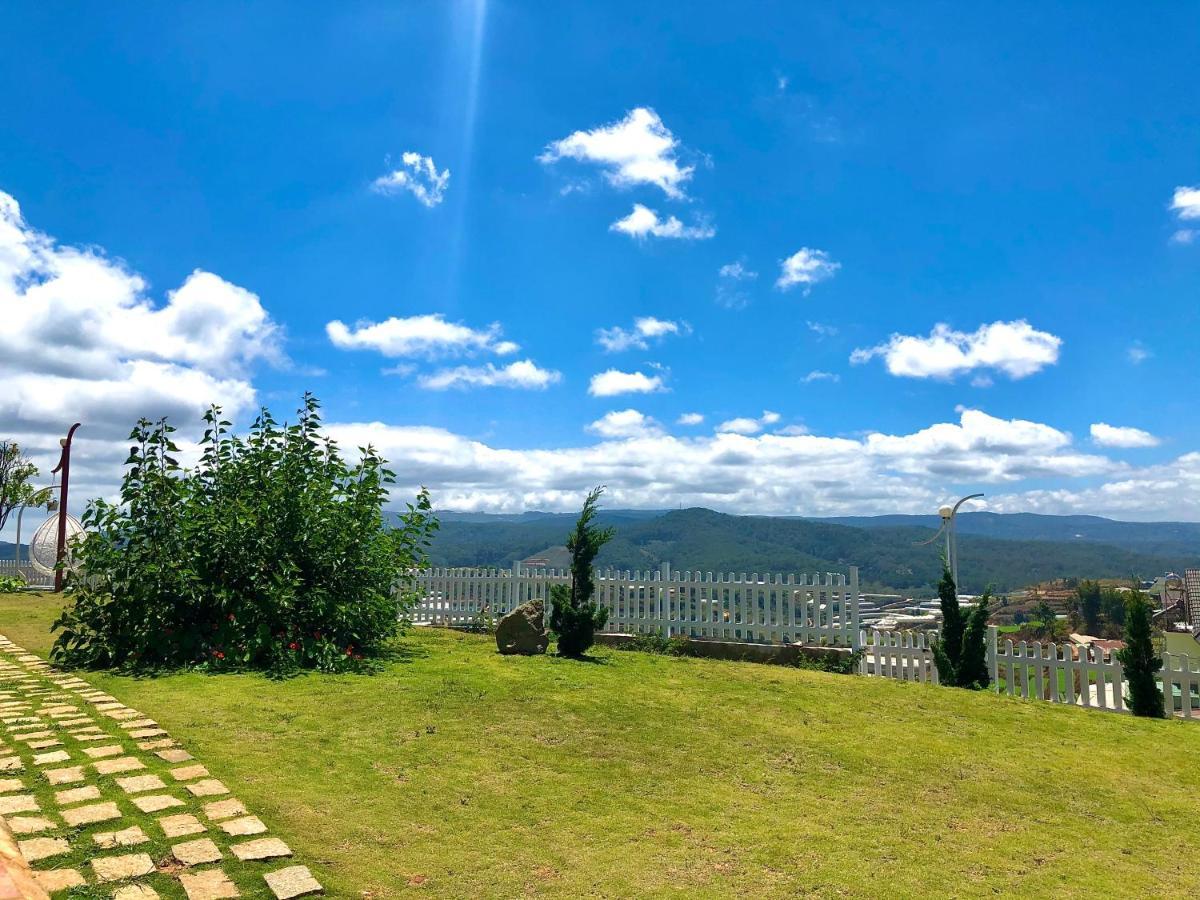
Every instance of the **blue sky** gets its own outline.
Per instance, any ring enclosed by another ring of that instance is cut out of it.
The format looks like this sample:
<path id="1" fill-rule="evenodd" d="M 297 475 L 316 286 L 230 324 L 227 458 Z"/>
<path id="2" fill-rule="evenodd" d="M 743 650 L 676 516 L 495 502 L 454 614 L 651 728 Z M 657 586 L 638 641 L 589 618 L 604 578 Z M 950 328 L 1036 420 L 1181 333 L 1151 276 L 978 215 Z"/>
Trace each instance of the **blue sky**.
<path id="1" fill-rule="evenodd" d="M 345 441 L 371 438 L 396 460 L 407 488 L 426 482 L 441 505 L 481 509 L 570 508 L 590 483 L 607 481 L 619 506 L 703 505 L 747 513 L 923 512 L 957 490 L 985 490 L 993 509 L 1104 513 L 1127 518 L 1200 518 L 1194 359 L 1200 244 L 1200 111 L 1195 77 L 1200 9 L 1168 5 L 1140 18 L 1117 5 L 891 5 L 729 4 L 544 4 L 474 1 L 436 3 L 105 8 L 49 3 L 6 7 L 0 77 L 10 100 L 0 121 L 0 191 L 8 196 L 10 256 L 24 255 L 0 293 L 12 330 L 0 343 L 0 371 L 14 388 L 0 403 L 0 428 L 49 460 L 54 437 L 78 417 L 87 491 L 106 493 L 119 476 L 120 434 L 139 413 L 180 417 L 216 399 L 245 416 L 260 402 L 285 413 L 311 388 Z M 54 290 L 29 290 L 61 275 L 68 257 L 82 268 Z M 89 286 L 112 275 L 123 283 L 109 294 Z"/>

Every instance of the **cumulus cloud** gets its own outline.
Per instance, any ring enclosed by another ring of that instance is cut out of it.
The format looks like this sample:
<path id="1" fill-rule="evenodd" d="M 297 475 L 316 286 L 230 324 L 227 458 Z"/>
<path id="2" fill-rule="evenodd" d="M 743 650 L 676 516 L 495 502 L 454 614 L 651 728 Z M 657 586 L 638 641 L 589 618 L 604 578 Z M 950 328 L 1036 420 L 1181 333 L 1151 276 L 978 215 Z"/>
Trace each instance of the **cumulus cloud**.
<path id="1" fill-rule="evenodd" d="M 640 371 L 634 372 L 626 372 L 614 369 L 610 369 L 594 375 L 590 380 L 588 394 L 598 397 L 606 397 L 632 393 L 652 393 L 665 390 L 664 378 L 660 375 L 648 375 Z"/>
<path id="2" fill-rule="evenodd" d="M 930 512 L 953 490 L 992 485 L 1020 486 L 1025 479 L 1103 477 L 1115 481 L 1136 476 L 1127 466 L 1073 449 L 1070 434 L 1043 423 L 993 417 L 981 411 L 963 410 L 957 422 L 938 423 L 909 434 L 870 433 L 859 438 L 801 434 L 719 432 L 705 436 L 682 437 L 633 431 L 625 438 L 606 436 L 596 445 L 550 449 L 507 450 L 437 428 L 395 426 L 374 422 L 334 425 L 332 429 L 344 447 L 374 444 L 410 482 L 396 496 L 400 497 L 418 484 L 429 484 L 439 508 L 500 511 L 577 508 L 581 493 L 595 483 L 608 484 L 610 505 L 652 508 L 698 505 L 740 513 L 827 515 L 885 511 Z M 1200 454 L 1187 464 L 1189 478 L 1163 478 L 1175 485 L 1191 485 L 1190 497 L 1200 497 Z M 1011 506 L 1017 505 L 1020 493 L 1006 495 Z"/>
<path id="3" fill-rule="evenodd" d="M 1118 426 L 1113 426 L 1106 423 L 1095 423 L 1090 426 L 1090 432 L 1093 442 L 1100 446 L 1119 448 L 1141 448 L 1158 446 L 1160 441 L 1157 437 L 1146 431 L 1134 427 Z"/>
<path id="4" fill-rule="evenodd" d="M 576 131 L 567 137 L 550 143 L 538 157 L 539 162 L 547 165 L 566 159 L 595 164 L 603 168 L 606 179 L 615 186 L 625 188 L 637 185 L 652 185 L 659 188 L 669 197 L 676 199 L 684 197 L 683 185 L 693 176 L 694 166 L 681 164 L 678 155 L 680 143 L 652 108 L 639 107 L 631 111 L 621 120 L 586 131 Z"/>
<path id="5" fill-rule="evenodd" d="M 715 431 L 719 433 L 729 433 L 745 435 L 752 435 L 761 431 L 765 427 L 777 423 L 781 417 L 779 413 L 767 410 L 759 418 L 739 417 L 724 421 L 717 426 Z"/>
<path id="6" fill-rule="evenodd" d="M 429 209 L 442 203 L 450 178 L 450 172 L 448 168 L 439 172 L 432 158 L 409 150 L 402 155 L 402 166 L 376 179 L 372 184 L 372 189 L 378 193 L 388 195 L 404 192 L 410 193 L 423 205 Z"/>
<path id="7" fill-rule="evenodd" d="M 588 430 L 605 438 L 626 439 L 659 436 L 662 432 L 662 428 L 656 420 L 633 408 L 619 411 L 612 411 L 587 426 Z"/>
<path id="8" fill-rule="evenodd" d="M 464 324 L 447 321 L 441 313 L 402 317 L 391 317 L 380 322 L 360 320 L 352 328 L 339 320 L 333 320 L 326 325 L 326 332 L 333 345 L 343 350 L 373 350 L 389 357 L 413 357 L 428 358 L 467 354 L 478 351 L 507 355 L 519 351 L 519 344 L 501 339 L 502 330 L 498 322 L 481 329 L 472 328 Z"/>
<path id="9" fill-rule="evenodd" d="M 693 426 L 703 423 L 704 419 L 704 415 L 696 412 L 682 413 L 676 421 L 678 425 L 689 426 Z"/>
<path id="10" fill-rule="evenodd" d="M 596 341 L 608 354 L 633 349 L 647 350 L 651 341 L 658 341 L 668 336 L 684 334 L 690 332 L 690 326 L 685 322 L 658 319 L 653 317 L 640 317 L 635 319 L 632 329 L 627 329 L 617 326 L 596 330 Z"/>
<path id="11" fill-rule="evenodd" d="M 253 408 L 258 398 L 249 376 L 257 363 L 285 364 L 282 332 L 254 293 L 203 269 L 194 271 L 161 302 L 154 301 L 144 278 L 100 249 L 63 246 L 25 221 L 16 198 L 0 191 L 0 409 L 0 435 L 16 440 L 45 474 L 58 462 L 58 440 L 75 420 L 82 422 L 72 474 L 80 498 L 110 493 L 128 449 L 124 440 L 137 419 L 167 416 L 179 424 L 193 422 L 210 403 L 220 404 L 232 419 Z"/>
<path id="12" fill-rule="evenodd" d="M 1135 340 L 1126 350 L 1127 359 L 1134 365 L 1139 365 L 1147 359 L 1153 356 L 1152 351 L 1144 345 L 1141 341 Z"/>
<path id="13" fill-rule="evenodd" d="M 635 203 L 629 215 L 612 223 L 609 230 L 626 234 L 637 239 L 655 237 L 668 239 L 701 240 L 712 238 L 716 232 L 711 226 L 703 222 L 685 227 L 682 221 L 673 215 L 661 220 L 657 212 L 639 203 Z"/>
<path id="14" fill-rule="evenodd" d="M 1062 340 L 1053 334 L 1036 330 L 1025 319 L 1009 322 L 999 321 L 984 325 L 970 333 L 953 330 L 948 324 L 938 323 L 928 337 L 893 334 L 888 341 L 875 347 L 855 349 L 849 360 L 854 364 L 864 364 L 875 357 L 882 357 L 889 372 L 901 377 L 952 379 L 961 374 L 978 370 L 993 370 L 1015 380 L 1029 376 L 1057 362 Z"/>
<path id="15" fill-rule="evenodd" d="M 1175 189 L 1172 200 L 1171 208 L 1181 220 L 1186 220 L 1200 219 L 1200 187 L 1179 186 Z"/>
<path id="16" fill-rule="evenodd" d="M 441 369 L 419 376 L 417 381 L 421 387 L 431 390 L 464 389 L 479 387 L 498 387 L 520 389 L 543 390 L 561 380 L 561 372 L 540 368 L 532 360 L 526 359 L 499 368 L 491 363 L 481 366 L 461 366 Z"/>
<path id="17" fill-rule="evenodd" d="M 781 272 L 776 281 L 776 287 L 781 290 L 788 290 L 798 285 L 803 285 L 806 293 L 815 284 L 832 278 L 841 267 L 840 263 L 832 261 L 826 251 L 804 247 L 780 262 Z"/>

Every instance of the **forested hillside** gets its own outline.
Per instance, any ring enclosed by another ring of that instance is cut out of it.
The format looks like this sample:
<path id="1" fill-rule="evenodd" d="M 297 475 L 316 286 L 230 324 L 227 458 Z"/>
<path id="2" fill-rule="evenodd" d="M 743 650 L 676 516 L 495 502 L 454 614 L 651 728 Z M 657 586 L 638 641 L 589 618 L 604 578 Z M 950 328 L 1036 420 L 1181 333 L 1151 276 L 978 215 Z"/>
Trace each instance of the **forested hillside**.
<path id="1" fill-rule="evenodd" d="M 598 565 L 635 569 L 653 568 L 666 560 L 679 570 L 758 572 L 843 570 L 847 565 L 858 564 L 864 584 L 913 591 L 931 591 L 941 570 L 938 547 L 916 545 L 934 534 L 930 528 L 913 525 L 881 525 L 858 527 L 817 520 L 726 515 L 703 509 L 687 509 L 646 518 L 618 512 L 601 517 L 617 529 L 615 539 L 602 550 Z M 1198 552 L 1150 553 L 1136 547 L 1116 546 L 1089 541 L 1015 540 L 959 533 L 960 572 L 964 591 L 977 592 L 988 584 L 1005 591 L 1055 577 L 1149 577 L 1200 562 Z M 542 515 L 514 520 L 464 521 L 453 516 L 444 519 L 431 556 L 437 565 L 504 565 L 562 543 L 573 517 L 569 515 Z"/>

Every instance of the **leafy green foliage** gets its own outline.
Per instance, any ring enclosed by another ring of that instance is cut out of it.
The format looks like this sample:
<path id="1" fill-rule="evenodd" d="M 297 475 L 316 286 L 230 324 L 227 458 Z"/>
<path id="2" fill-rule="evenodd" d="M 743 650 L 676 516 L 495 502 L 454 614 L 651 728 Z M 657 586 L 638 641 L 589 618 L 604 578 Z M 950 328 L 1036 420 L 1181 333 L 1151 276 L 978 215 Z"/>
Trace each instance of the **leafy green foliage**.
<path id="1" fill-rule="evenodd" d="M 395 476 L 371 447 L 359 448 L 360 461 L 349 465 L 321 429 L 318 401 L 307 393 L 295 425 L 281 425 L 264 409 L 244 437 L 232 436 L 217 407 L 208 410 L 199 466 L 189 472 L 179 466 L 173 426 L 142 420 L 133 431 L 119 505 L 95 499 L 83 514 L 88 533 L 74 548 L 84 574 L 68 581 L 69 605 L 53 627 L 60 631 L 52 653 L 57 662 L 88 666 L 258 668 L 281 674 L 301 668 L 337 671 L 362 667 L 400 627 L 400 617 L 416 598 L 405 586 L 405 576 L 423 563 L 436 523 L 423 489 L 393 529 L 384 525 L 381 510 Z"/>
<path id="2" fill-rule="evenodd" d="M 0 575 L 0 593 L 14 593 L 26 588 L 26 581 L 19 573 L 15 575 Z"/>
<path id="3" fill-rule="evenodd" d="M 1073 619 L 1090 635 L 1116 638 L 1120 636 L 1125 622 L 1127 592 L 1112 586 L 1105 586 L 1095 581 L 1083 580 L 1076 587 L 1076 595 L 1071 604 Z"/>
<path id="4" fill-rule="evenodd" d="M 0 529 L 4 528 L 12 512 L 22 505 L 37 507 L 44 505 L 50 498 L 50 489 L 37 489 L 29 482 L 38 475 L 38 468 L 23 455 L 18 444 L 13 441 L 0 441 Z"/>
<path id="5" fill-rule="evenodd" d="M 602 528 L 595 523 L 598 501 L 605 488 L 601 486 L 590 490 L 574 529 L 567 540 L 567 547 L 571 555 L 571 586 L 557 585 L 551 591 L 551 628 L 556 634 L 559 655 L 577 658 L 593 645 L 595 631 L 603 628 L 607 620 L 607 610 L 593 602 L 592 597 L 595 587 L 593 577 L 593 563 L 600 550 L 613 536 L 612 528 Z"/>
<path id="6" fill-rule="evenodd" d="M 986 656 L 987 623 L 992 589 L 987 589 L 965 618 L 958 603 L 956 586 L 948 567 L 944 565 L 942 578 L 938 586 L 938 590 L 943 618 L 941 633 L 933 648 L 940 683 L 947 686 L 982 689 L 990 682 Z"/>
<path id="7" fill-rule="evenodd" d="M 1151 610 L 1149 602 L 1140 592 L 1134 592 L 1125 600 L 1125 647 L 1117 652 L 1117 656 L 1122 665 L 1127 686 L 1129 690 L 1128 707 L 1135 716 L 1162 718 L 1165 714 L 1163 694 L 1156 681 L 1155 674 L 1162 668 L 1162 658 L 1154 654 L 1151 632 Z"/>

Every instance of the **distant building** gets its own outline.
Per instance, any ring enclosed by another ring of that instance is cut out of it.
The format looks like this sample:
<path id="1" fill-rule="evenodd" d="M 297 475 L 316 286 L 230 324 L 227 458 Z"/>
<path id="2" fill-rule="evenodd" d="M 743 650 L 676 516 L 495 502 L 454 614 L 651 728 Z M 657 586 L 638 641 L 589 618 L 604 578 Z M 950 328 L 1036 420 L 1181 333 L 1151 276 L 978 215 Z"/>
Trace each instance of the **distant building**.
<path id="1" fill-rule="evenodd" d="M 1186 595 L 1186 610 L 1188 623 L 1193 626 L 1200 625 L 1200 569 L 1186 569 L 1184 573 L 1184 583 Z"/>

